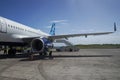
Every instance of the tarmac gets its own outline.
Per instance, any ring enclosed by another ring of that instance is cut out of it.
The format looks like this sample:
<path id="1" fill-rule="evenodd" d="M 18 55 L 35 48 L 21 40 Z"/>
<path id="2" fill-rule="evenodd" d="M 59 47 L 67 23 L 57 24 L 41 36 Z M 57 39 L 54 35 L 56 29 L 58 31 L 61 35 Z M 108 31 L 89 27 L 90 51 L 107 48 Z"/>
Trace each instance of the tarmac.
<path id="1" fill-rule="evenodd" d="M 80 51 L 78 52 L 53 52 L 53 59 L 49 59 L 47 56 L 46 59 L 40 59 L 38 55 L 36 55 L 35 54 L 34 59 L 32 62 L 28 57 L 28 55 L 24 54 L 17 54 L 16 57 L 12 58 L 8 58 L 7 56 L 2 54 L 2 52 L 0 52 L 0 80 L 120 80 L 120 49 L 80 49 Z"/>

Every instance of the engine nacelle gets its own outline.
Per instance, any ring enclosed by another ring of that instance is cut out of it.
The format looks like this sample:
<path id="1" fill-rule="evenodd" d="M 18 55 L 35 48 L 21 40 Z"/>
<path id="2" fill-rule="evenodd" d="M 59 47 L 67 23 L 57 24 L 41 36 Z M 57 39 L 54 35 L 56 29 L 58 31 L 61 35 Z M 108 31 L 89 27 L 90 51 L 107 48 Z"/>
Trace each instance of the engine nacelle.
<path id="1" fill-rule="evenodd" d="M 31 43 L 31 47 L 33 52 L 41 52 L 46 48 L 44 47 L 48 48 L 52 48 L 53 46 L 52 42 L 49 40 L 45 38 L 35 38 L 37 39 L 33 39 Z"/>
<path id="2" fill-rule="evenodd" d="M 45 44 L 43 40 L 39 38 L 35 38 L 37 39 L 33 39 L 31 43 L 31 47 L 33 52 L 40 52 L 44 50 L 44 46 Z"/>

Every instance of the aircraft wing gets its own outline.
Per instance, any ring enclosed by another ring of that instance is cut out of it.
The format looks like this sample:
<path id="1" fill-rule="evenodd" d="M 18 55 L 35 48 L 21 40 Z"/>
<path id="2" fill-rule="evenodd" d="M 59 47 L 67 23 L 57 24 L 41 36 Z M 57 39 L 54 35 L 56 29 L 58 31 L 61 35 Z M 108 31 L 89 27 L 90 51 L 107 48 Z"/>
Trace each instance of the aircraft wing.
<path id="1" fill-rule="evenodd" d="M 114 23 L 114 31 L 112 32 L 104 32 L 92 33 L 88 33 L 78 34 L 74 34 L 62 35 L 54 35 L 48 36 L 48 38 L 53 39 L 55 39 L 66 38 L 66 39 L 72 37 L 85 36 L 85 37 L 93 35 L 93 36 L 96 35 L 104 35 L 113 33 L 117 31 L 116 27 L 116 23 Z"/>
<path id="2" fill-rule="evenodd" d="M 85 37 L 93 35 L 93 36 L 96 35 L 104 35 L 113 33 L 115 32 L 102 32 L 100 33 L 90 33 L 78 34 L 74 34 L 62 35 L 58 35 L 48 36 L 48 38 L 53 39 L 55 39 L 66 38 L 66 39 L 72 37 L 85 36 Z"/>
<path id="3" fill-rule="evenodd" d="M 114 31 L 112 32 L 113 31 L 109 32 L 104 32 L 92 33 L 88 33 L 78 34 L 74 34 L 60 35 L 56 35 L 44 36 L 44 37 L 49 39 L 52 40 L 64 38 L 67 39 L 71 37 L 85 36 L 85 37 L 90 36 L 94 35 L 92 36 L 99 35 L 104 35 L 113 33 L 117 31 L 115 22 L 114 24 Z M 38 37 L 27 37 L 21 38 L 25 41 L 31 40 L 35 38 L 40 38 L 40 36 L 36 36 Z"/>
<path id="4" fill-rule="evenodd" d="M 86 36 L 90 36 L 94 35 L 92 36 L 99 35 L 104 35 L 113 33 L 115 32 L 103 32 L 99 33 L 90 33 L 78 34 L 74 34 L 60 35 L 55 35 L 47 36 L 45 37 L 51 40 L 60 39 L 64 38 L 67 39 L 71 37 L 76 37 L 83 36 L 88 37 Z M 39 38 L 41 38 L 39 36 L 37 37 L 24 37 L 21 39 L 25 42 L 29 42 L 28 43 L 32 41 L 32 39 Z"/>

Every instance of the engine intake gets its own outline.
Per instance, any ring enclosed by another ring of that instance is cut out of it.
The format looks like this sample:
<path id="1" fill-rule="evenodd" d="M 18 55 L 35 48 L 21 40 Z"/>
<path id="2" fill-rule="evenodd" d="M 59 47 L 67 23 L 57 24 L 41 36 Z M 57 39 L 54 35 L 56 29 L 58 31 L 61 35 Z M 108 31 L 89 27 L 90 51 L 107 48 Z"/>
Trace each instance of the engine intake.
<path id="1" fill-rule="evenodd" d="M 35 52 L 41 52 L 44 48 L 44 41 L 42 39 L 36 38 L 37 39 L 33 39 L 31 43 L 32 51 Z"/>

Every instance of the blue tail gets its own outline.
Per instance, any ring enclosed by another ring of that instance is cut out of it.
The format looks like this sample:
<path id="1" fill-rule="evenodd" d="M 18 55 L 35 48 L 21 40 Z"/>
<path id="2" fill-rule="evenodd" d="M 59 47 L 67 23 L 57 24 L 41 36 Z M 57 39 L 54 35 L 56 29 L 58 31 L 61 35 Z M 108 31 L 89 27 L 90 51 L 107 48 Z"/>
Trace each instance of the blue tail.
<path id="1" fill-rule="evenodd" d="M 49 33 L 51 35 L 55 35 L 55 23 L 53 23 L 51 29 Z"/>

